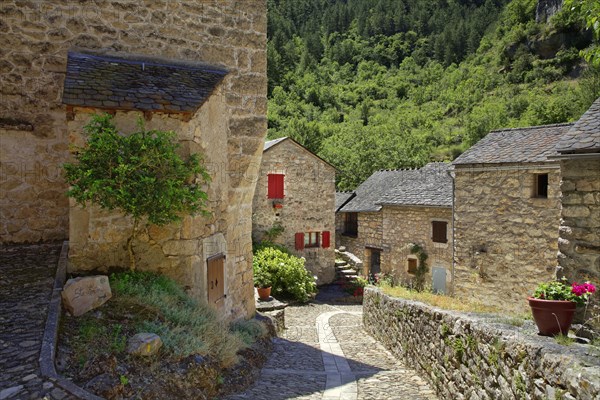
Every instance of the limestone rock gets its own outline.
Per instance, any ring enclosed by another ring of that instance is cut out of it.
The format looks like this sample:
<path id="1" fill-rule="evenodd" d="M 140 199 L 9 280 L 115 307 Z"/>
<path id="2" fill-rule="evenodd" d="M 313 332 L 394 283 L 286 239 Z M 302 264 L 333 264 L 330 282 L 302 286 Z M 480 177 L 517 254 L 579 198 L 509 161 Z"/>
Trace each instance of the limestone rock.
<path id="1" fill-rule="evenodd" d="M 143 356 L 148 356 L 156 354 L 159 350 L 163 343 L 160 337 L 153 333 L 139 333 L 130 338 L 127 343 L 127 352 L 131 354 Z"/>
<path id="2" fill-rule="evenodd" d="M 108 276 L 104 275 L 96 275 L 98 276 L 81 277 L 70 279 L 66 282 L 61 295 L 63 300 L 64 307 L 74 316 L 79 316 L 102 305 L 112 297 Z"/>

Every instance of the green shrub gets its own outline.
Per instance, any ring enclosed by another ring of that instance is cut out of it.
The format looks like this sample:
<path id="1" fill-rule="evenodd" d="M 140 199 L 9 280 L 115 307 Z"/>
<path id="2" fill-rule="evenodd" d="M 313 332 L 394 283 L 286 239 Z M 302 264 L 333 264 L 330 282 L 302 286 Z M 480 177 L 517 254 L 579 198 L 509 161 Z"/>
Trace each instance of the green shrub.
<path id="1" fill-rule="evenodd" d="M 110 210 L 117 209 L 133 219 L 133 227 L 127 242 L 131 270 L 135 269 L 135 260 L 132 243 L 135 238 L 139 225 L 145 217 L 151 224 L 162 225 L 180 220 L 182 214 L 207 213 L 207 194 L 201 189 L 201 185 L 210 181 L 207 171 L 200 163 L 200 157 L 196 154 L 191 154 L 186 160 L 178 154 L 180 145 L 176 142 L 176 135 L 173 131 L 145 130 L 142 119 L 138 121 L 139 131 L 123 136 L 117 129 L 110 114 L 93 115 L 91 121 L 83 128 L 88 137 L 85 146 L 76 149 L 75 162 L 64 164 L 65 178 L 70 187 L 68 195 L 84 208 L 89 203 L 97 205 L 103 209 Z"/>
<path id="2" fill-rule="evenodd" d="M 264 276 L 268 274 L 270 276 L 272 285 L 272 291 L 276 294 L 286 297 L 290 297 L 299 301 L 307 301 L 312 293 L 316 293 L 316 287 L 315 280 L 306 269 L 304 265 L 304 258 L 300 258 L 290 254 L 278 247 L 263 244 L 258 246 L 254 253 L 253 268 L 255 276 Z"/>

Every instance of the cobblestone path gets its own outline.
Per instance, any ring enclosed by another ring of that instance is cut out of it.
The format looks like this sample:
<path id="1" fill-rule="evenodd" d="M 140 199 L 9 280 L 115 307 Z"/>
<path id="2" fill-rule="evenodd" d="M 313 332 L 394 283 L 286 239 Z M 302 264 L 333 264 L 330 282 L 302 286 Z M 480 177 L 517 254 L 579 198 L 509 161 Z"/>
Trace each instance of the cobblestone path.
<path id="1" fill-rule="evenodd" d="M 275 340 L 273 353 L 265 365 L 256 384 L 245 392 L 228 397 L 228 400 L 255 399 L 281 400 L 285 399 L 306 400 L 318 399 L 333 400 L 401 399 L 432 400 L 437 398 L 426 382 L 414 371 L 404 366 L 362 329 L 362 306 L 352 305 L 332 305 L 312 303 L 304 306 L 291 306 L 286 309 L 286 333 Z"/>
<path id="2" fill-rule="evenodd" d="M 51 382 L 43 380 L 40 376 L 39 363 L 40 350 L 55 273 L 62 243 L 27 245 L 0 245 L 0 400 L 9 399 L 65 399 L 70 397 Z"/>

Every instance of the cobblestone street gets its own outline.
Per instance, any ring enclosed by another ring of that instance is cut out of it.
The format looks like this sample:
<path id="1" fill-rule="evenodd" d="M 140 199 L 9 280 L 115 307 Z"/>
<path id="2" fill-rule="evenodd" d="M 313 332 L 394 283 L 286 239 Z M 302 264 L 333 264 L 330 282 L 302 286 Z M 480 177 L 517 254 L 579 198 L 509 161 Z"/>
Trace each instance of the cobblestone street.
<path id="1" fill-rule="evenodd" d="M 362 329 L 362 305 L 333 305 L 312 303 L 304 306 L 291 306 L 286 309 L 286 330 L 283 336 L 275 340 L 274 351 L 262 370 L 260 380 L 246 392 L 228 397 L 228 400 L 257 399 L 283 400 L 287 399 L 304 400 L 321 399 L 332 400 L 403 399 L 432 400 L 437 398 L 424 379 L 420 378 L 416 372 L 404 366 Z"/>
<path id="2" fill-rule="evenodd" d="M 51 382 L 41 378 L 38 361 L 47 314 L 48 305 L 53 285 L 56 268 L 62 243 L 53 244 L 6 246 L 0 247 L 0 400 L 9 399 L 66 399 L 67 394 Z"/>

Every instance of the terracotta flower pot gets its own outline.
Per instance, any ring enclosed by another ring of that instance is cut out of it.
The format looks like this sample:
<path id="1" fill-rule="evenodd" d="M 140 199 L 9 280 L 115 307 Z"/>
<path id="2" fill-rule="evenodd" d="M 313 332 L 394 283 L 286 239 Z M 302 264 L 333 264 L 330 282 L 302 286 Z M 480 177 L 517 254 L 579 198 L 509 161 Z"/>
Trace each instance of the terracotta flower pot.
<path id="1" fill-rule="evenodd" d="M 264 288 L 258 287 L 257 289 L 260 301 L 261 300 L 268 300 L 270 297 L 271 291 L 271 287 Z"/>
<path id="2" fill-rule="evenodd" d="M 576 307 L 576 303 L 571 301 L 561 300 L 546 300 L 528 297 L 529 304 L 532 310 L 533 317 L 539 331 L 539 334 L 545 336 L 555 336 L 559 334 L 567 335 L 572 322 Z"/>

